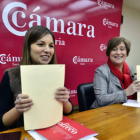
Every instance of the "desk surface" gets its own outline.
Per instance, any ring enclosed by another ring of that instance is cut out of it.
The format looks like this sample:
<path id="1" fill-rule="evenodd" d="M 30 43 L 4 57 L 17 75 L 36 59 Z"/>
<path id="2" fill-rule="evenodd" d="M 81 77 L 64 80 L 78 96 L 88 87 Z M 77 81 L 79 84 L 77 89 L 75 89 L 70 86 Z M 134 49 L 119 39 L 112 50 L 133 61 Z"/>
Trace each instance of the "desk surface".
<path id="1" fill-rule="evenodd" d="M 68 117 L 85 126 L 99 133 L 99 135 L 95 137 L 101 140 L 139 140 L 140 138 L 140 108 L 135 108 L 131 107 L 123 106 L 120 104 L 115 104 L 113 105 L 107 106 L 99 108 L 86 111 L 73 114 L 68 116 Z M 29 140 L 34 140 L 27 132 L 23 130 L 23 127 L 15 129 L 6 131 L 6 132 L 17 131 L 22 131 L 22 136 L 21 140 L 25 139 L 23 138 L 25 137 L 31 139 Z"/>
<path id="2" fill-rule="evenodd" d="M 107 106 L 96 109 L 94 109 L 82 112 L 75 114 L 69 115 L 69 119 L 70 118 L 83 125 L 99 133 L 99 135 L 95 137 L 101 140 L 139 140 L 140 138 L 140 108 L 138 108 L 123 106 L 120 104 L 115 104 L 113 105 Z"/>

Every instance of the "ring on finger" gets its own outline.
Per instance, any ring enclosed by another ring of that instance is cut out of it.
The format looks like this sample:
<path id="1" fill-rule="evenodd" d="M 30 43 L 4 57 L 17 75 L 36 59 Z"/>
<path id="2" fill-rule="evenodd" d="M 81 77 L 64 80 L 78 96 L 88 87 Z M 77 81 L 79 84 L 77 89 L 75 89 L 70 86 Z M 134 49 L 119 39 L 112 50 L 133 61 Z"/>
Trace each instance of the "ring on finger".
<path id="1" fill-rule="evenodd" d="M 20 97 L 17 99 L 20 104 L 20 102 L 21 98 Z"/>
<path id="2" fill-rule="evenodd" d="M 19 97 L 18 100 L 19 101 L 22 99 Z"/>

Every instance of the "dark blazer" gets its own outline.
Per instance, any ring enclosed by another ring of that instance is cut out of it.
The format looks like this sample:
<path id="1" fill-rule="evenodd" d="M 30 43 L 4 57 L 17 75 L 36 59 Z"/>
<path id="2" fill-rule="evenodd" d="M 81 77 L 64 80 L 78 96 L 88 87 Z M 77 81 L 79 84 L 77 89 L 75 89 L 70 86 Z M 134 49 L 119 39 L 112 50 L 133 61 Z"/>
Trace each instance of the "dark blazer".
<path id="1" fill-rule="evenodd" d="M 99 67 L 95 70 L 94 80 L 93 82 L 96 99 L 93 103 L 91 107 L 92 108 L 96 108 L 100 107 L 117 103 L 123 103 L 127 101 L 127 97 L 126 92 L 121 86 L 119 79 L 112 73 L 107 63 Z M 133 82 L 135 79 L 134 72 L 132 67 L 130 66 L 129 65 L 130 74 L 132 78 Z"/>

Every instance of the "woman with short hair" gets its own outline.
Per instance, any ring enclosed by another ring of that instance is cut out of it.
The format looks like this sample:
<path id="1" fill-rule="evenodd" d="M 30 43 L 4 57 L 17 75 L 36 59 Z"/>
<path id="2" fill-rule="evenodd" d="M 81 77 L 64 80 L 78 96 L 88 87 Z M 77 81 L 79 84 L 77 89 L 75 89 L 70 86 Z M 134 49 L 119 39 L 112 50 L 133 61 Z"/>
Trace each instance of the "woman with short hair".
<path id="1" fill-rule="evenodd" d="M 139 81 L 135 80 L 134 72 L 132 67 L 127 65 L 126 61 L 125 63 L 126 58 L 129 54 L 130 50 L 130 46 L 131 46 L 130 42 L 126 39 L 122 37 L 117 37 L 110 39 L 107 45 L 106 55 L 108 56 L 108 62 L 105 64 L 99 67 L 95 70 L 94 80 L 93 83 L 96 99 L 93 103 L 91 107 L 92 108 L 96 108 L 100 107 L 117 103 L 123 103 L 127 101 L 127 99 L 136 99 L 136 92 L 140 91 L 140 85 Z"/>

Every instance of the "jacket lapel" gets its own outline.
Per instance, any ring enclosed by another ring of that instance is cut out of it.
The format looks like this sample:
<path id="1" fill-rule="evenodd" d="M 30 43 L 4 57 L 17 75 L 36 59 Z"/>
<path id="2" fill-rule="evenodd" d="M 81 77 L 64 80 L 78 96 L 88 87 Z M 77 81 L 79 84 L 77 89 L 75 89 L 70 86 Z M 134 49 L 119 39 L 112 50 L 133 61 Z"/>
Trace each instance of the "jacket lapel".
<path id="1" fill-rule="evenodd" d="M 112 73 L 111 71 L 110 76 L 111 80 L 113 84 L 114 84 L 122 89 L 119 79 L 113 74 Z"/>

